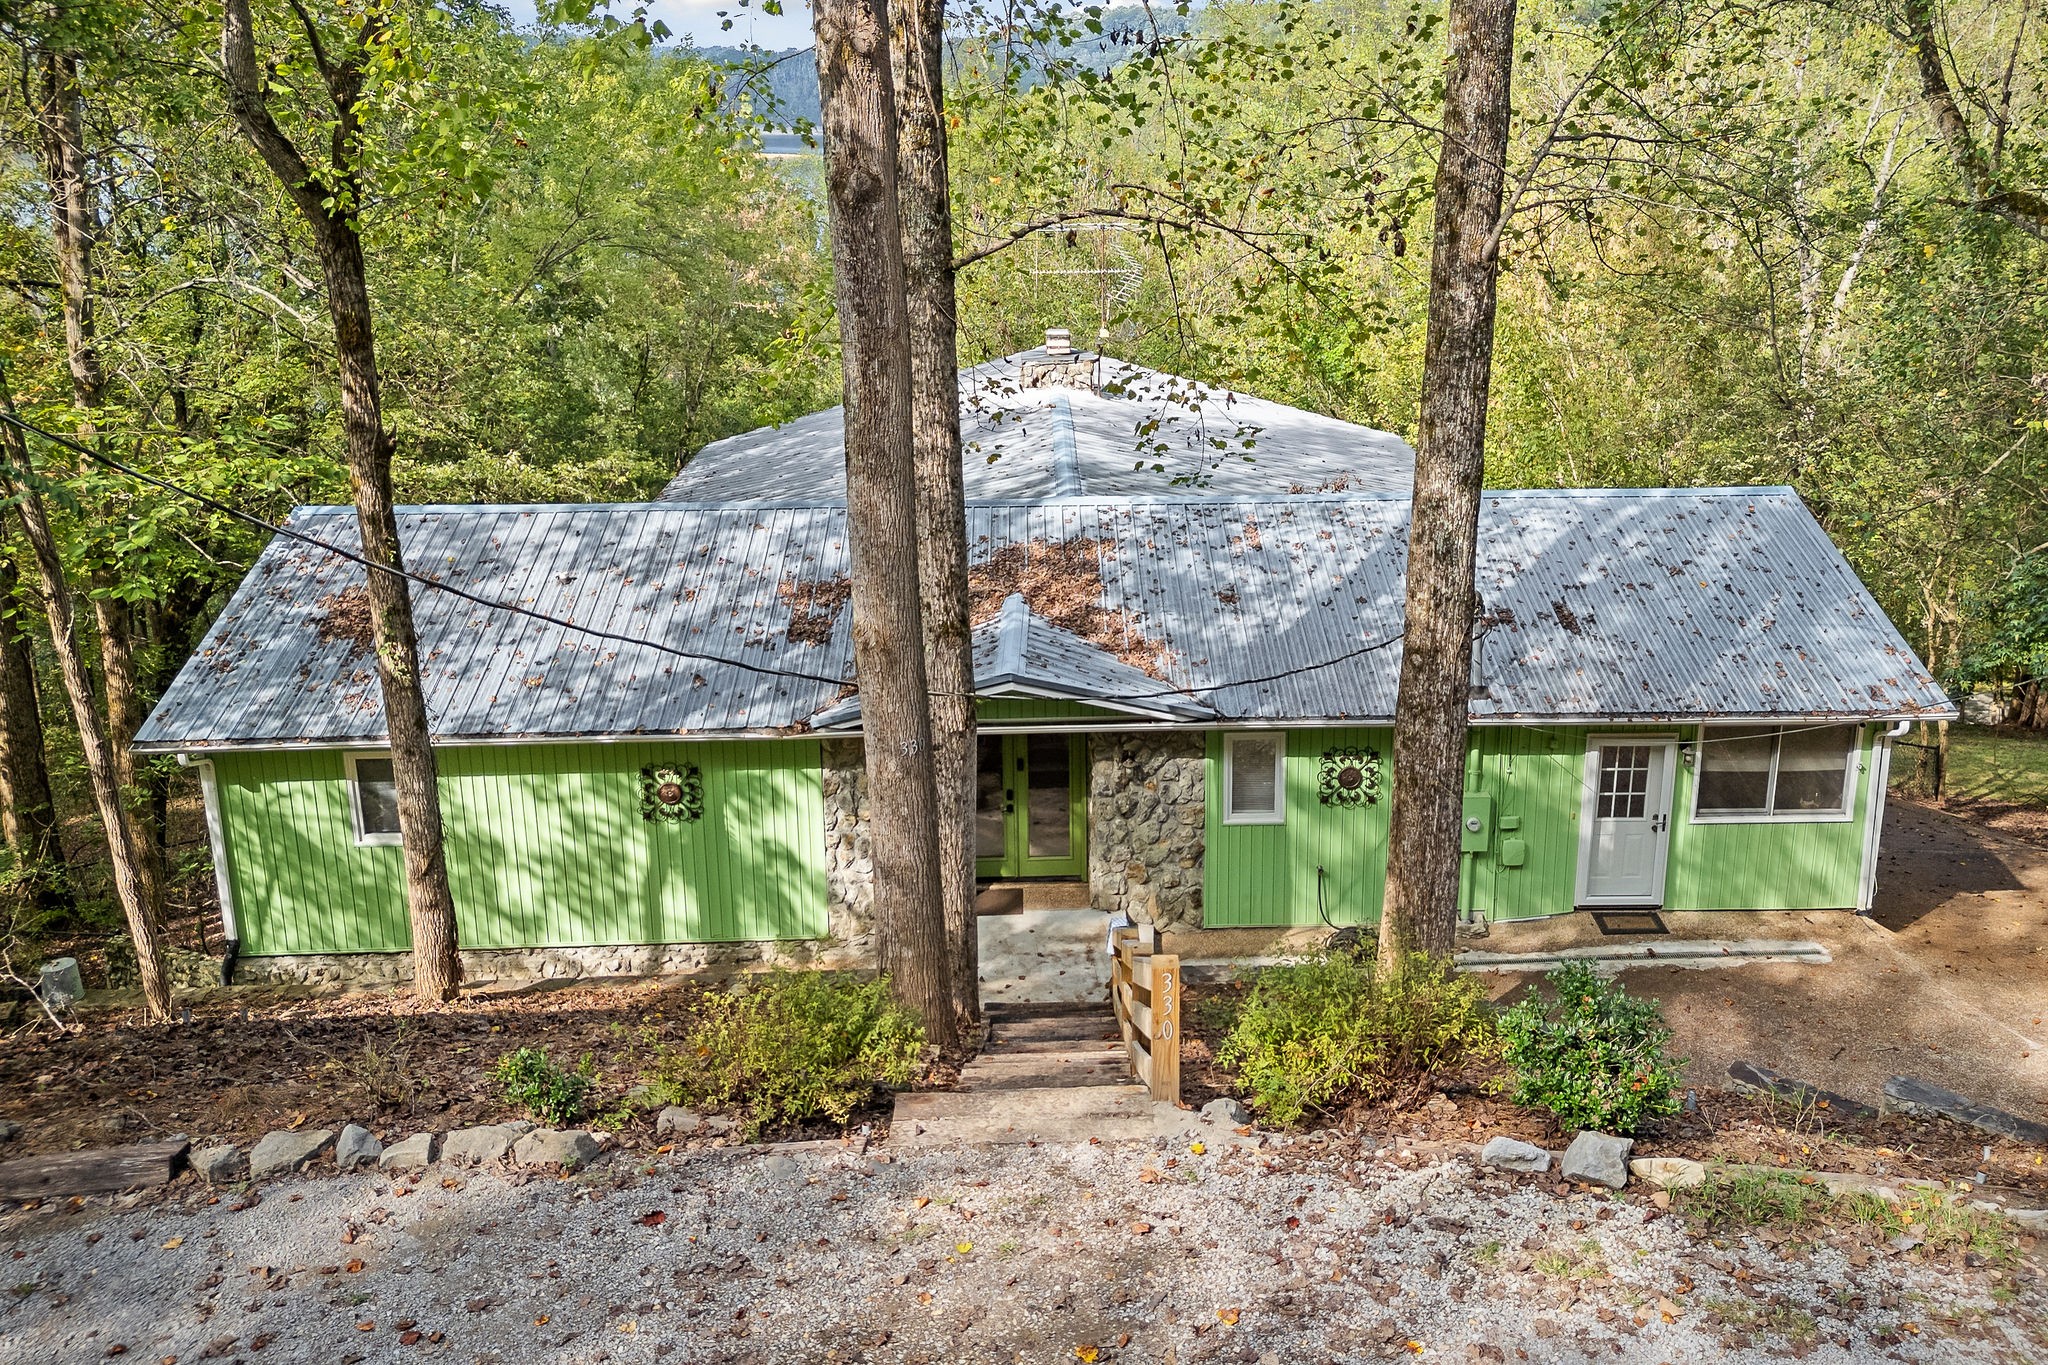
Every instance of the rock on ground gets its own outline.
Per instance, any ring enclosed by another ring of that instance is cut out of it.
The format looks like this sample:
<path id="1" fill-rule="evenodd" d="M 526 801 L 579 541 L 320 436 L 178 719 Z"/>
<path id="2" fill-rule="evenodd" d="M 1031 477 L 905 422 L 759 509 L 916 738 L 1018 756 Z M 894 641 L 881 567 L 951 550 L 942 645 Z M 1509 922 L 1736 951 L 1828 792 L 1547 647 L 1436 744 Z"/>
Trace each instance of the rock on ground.
<path id="1" fill-rule="evenodd" d="M 432 1132 L 421 1132 L 384 1148 L 378 1163 L 380 1168 L 388 1172 L 411 1172 L 423 1169 L 433 1161 L 435 1136 Z"/>
<path id="2" fill-rule="evenodd" d="M 1603 1185 L 1613 1189 L 1623 1188 L 1629 1179 L 1628 1158 L 1633 1146 L 1633 1139 L 1587 1130 L 1579 1133 L 1567 1148 L 1560 1164 L 1560 1174 L 1566 1180 Z"/>
<path id="3" fill-rule="evenodd" d="M 693 1136 L 705 1127 L 704 1118 L 689 1108 L 670 1106 L 662 1110 L 656 1119 L 656 1133 L 658 1137 Z"/>
<path id="4" fill-rule="evenodd" d="M 1500 1169 L 1525 1173 L 1542 1173 L 1548 1170 L 1551 1158 L 1547 1149 L 1508 1136 L 1496 1136 L 1487 1142 L 1481 1152 L 1481 1159 L 1484 1164 Z"/>
<path id="5" fill-rule="evenodd" d="M 476 1126 L 457 1130 L 448 1134 L 442 1145 L 442 1160 L 450 1165 L 471 1166 L 505 1159 L 515 1143 L 529 1128 L 508 1123 Z"/>
<path id="6" fill-rule="evenodd" d="M 1233 1098 L 1222 1097 L 1205 1103 L 1199 1111 L 1203 1120 L 1234 1126 L 1243 1126 L 1252 1122 L 1252 1117 L 1242 1104 Z"/>
<path id="7" fill-rule="evenodd" d="M 1628 1166 L 1631 1175 L 1663 1189 L 1678 1189 L 1694 1187 L 1705 1183 L 1705 1167 L 1701 1162 L 1681 1157 L 1650 1157 L 1630 1160 Z"/>
<path id="8" fill-rule="evenodd" d="M 256 1143 L 249 1156 L 251 1179 L 262 1179 L 300 1169 L 327 1149 L 335 1141 L 334 1130 L 322 1129 L 310 1131 L 277 1130 L 266 1134 Z"/>
<path id="9" fill-rule="evenodd" d="M 383 1150 L 382 1142 L 360 1125 L 351 1123 L 344 1126 L 336 1142 L 335 1162 L 338 1169 L 351 1170 L 374 1167 L 379 1163 Z"/>
<path id="10" fill-rule="evenodd" d="M 519 1138 L 513 1148 L 514 1159 L 522 1166 L 559 1166 L 570 1169 L 580 1169 L 588 1166 L 600 1155 L 601 1147 L 590 1132 L 579 1130 L 562 1131 L 537 1129 Z"/>
<path id="11" fill-rule="evenodd" d="M 615 1162 L 602 1179 L 534 1180 L 524 1171 L 481 1171 L 450 1185 L 365 1172 L 300 1183 L 285 1197 L 211 1204 L 196 1184 L 183 1203 L 120 1206 L 112 1200 L 0 1217 L 11 1295 L 0 1361 L 87 1363 L 122 1345 L 121 1360 L 361 1361 L 365 1365 L 494 1360 L 542 1365 L 825 1365 L 1002 1365 L 1095 1358 L 1107 1365 L 1401 1360 L 1704 1365 L 1779 1365 L 1795 1344 L 1806 1365 L 1981 1365 L 2043 1358 L 2048 1316 L 2038 1251 L 2001 1272 L 1834 1242 L 1780 1248 L 1737 1234 L 1695 1243 L 1684 1221 L 1603 1192 L 1570 1193 L 1459 1160 L 1401 1163 L 1315 1140 L 1218 1138 L 1199 1156 L 1185 1145 L 1046 1143 L 1034 1148 L 776 1152 L 801 1178 L 767 1179 L 767 1160 L 743 1149 L 708 1149 Z"/>
<path id="12" fill-rule="evenodd" d="M 191 1153 L 189 1159 L 192 1168 L 199 1177 L 210 1184 L 230 1183 L 242 1177 L 247 1167 L 247 1160 L 236 1146 L 228 1144 L 199 1148 Z"/>

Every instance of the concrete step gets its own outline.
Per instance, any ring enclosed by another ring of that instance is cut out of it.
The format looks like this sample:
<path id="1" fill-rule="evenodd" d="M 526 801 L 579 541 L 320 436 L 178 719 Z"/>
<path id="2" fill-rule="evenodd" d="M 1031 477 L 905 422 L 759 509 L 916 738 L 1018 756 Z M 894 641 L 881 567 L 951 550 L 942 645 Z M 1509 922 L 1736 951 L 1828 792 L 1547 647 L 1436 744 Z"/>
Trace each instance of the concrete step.
<path id="1" fill-rule="evenodd" d="M 1144 1089 L 1134 1084 L 1034 1088 L 983 1092 L 944 1091 L 904 1094 L 897 1096 L 888 1145 L 908 1149 L 961 1145 L 1082 1142 L 1094 1137 L 1104 1141 L 1149 1140 L 1160 1126 L 1152 1101 Z"/>

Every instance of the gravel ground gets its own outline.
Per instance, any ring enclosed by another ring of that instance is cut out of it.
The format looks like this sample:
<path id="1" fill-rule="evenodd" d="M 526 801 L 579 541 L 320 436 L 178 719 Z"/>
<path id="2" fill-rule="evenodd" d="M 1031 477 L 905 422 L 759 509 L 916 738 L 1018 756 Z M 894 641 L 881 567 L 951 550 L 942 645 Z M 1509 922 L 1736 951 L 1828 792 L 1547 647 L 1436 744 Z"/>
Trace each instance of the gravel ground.
<path id="1" fill-rule="evenodd" d="M 262 1186 L 258 1203 L 234 1192 L 17 1213 L 0 1222 L 0 1255 L 14 1290 L 0 1309 L 0 1362 L 207 1361 L 713 1362 L 1304 1361 L 1387 1359 L 1694 1362 L 1803 1356 L 1817 1361 L 2036 1361 L 2048 1359 L 2048 1304 L 2037 1260 L 1998 1272 L 1825 1243 L 1811 1248 L 1698 1242 L 1650 1204 L 1473 1170 L 1469 1162 L 1367 1157 L 1344 1144 L 1269 1139 L 1210 1144 L 1086 1145 L 862 1155 L 848 1150 L 612 1157 L 590 1172 L 560 1178 L 489 1172 L 454 1180 L 436 1169 L 414 1187 L 371 1174 L 294 1179 Z"/>

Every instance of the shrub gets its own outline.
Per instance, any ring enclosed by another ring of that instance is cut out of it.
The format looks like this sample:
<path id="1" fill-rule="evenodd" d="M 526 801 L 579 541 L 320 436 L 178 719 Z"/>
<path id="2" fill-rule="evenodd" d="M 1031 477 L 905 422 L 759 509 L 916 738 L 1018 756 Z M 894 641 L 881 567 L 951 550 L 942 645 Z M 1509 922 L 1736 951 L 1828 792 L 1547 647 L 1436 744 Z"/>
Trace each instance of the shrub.
<path id="1" fill-rule="evenodd" d="M 521 1047 L 501 1057 L 491 1073 L 505 1102 L 523 1108 L 536 1121 L 559 1127 L 573 1123 L 583 1116 L 593 1081 L 589 1056 L 585 1056 L 574 1071 L 566 1071 L 554 1063 L 544 1049 Z"/>
<path id="2" fill-rule="evenodd" d="M 1514 1073 L 1513 1102 L 1548 1109 L 1565 1128 L 1633 1133 L 1649 1119 L 1678 1112 L 1681 1060 L 1666 1055 L 1671 1036 L 1655 1001 L 1629 996 L 1619 983 L 1601 979 L 1585 964 L 1570 964 L 1545 977 L 1557 996 L 1550 1006 L 1534 993 L 1506 1012 L 1499 1021 L 1505 1060 Z"/>
<path id="3" fill-rule="evenodd" d="M 748 1138 L 771 1126 L 822 1117 L 842 1125 L 881 1088 L 905 1085 L 915 1075 L 925 1041 L 924 1028 L 914 1015 L 890 1000 L 884 980 L 862 981 L 820 973 L 782 970 L 755 975 L 728 993 L 707 996 L 702 1013 L 680 1049 L 669 1049 L 658 1060 L 654 1091 L 665 1102 L 720 1108 L 744 1106 Z"/>
<path id="4" fill-rule="evenodd" d="M 1493 1051 L 1494 1025 L 1481 985 L 1440 959 L 1414 957 L 1399 972 L 1380 973 L 1371 959 L 1339 953 L 1262 971 L 1216 1055 L 1221 1063 L 1237 1069 L 1239 1086 L 1264 1116 L 1289 1125 L 1344 1098 L 1384 1099 L 1421 1092 L 1436 1074 Z"/>

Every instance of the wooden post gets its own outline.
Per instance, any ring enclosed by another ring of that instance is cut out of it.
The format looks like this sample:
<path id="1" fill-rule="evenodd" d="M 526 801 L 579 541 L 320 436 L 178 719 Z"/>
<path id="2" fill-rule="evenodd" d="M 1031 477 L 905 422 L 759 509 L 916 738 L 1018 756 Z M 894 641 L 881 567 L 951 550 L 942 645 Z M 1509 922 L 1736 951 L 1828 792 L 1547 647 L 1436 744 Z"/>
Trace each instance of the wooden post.
<path id="1" fill-rule="evenodd" d="M 1180 1077 L 1180 1027 L 1181 973 L 1178 954 L 1156 954 L 1151 957 L 1152 1002 L 1151 1093 L 1154 1099 L 1178 1104 Z"/>

